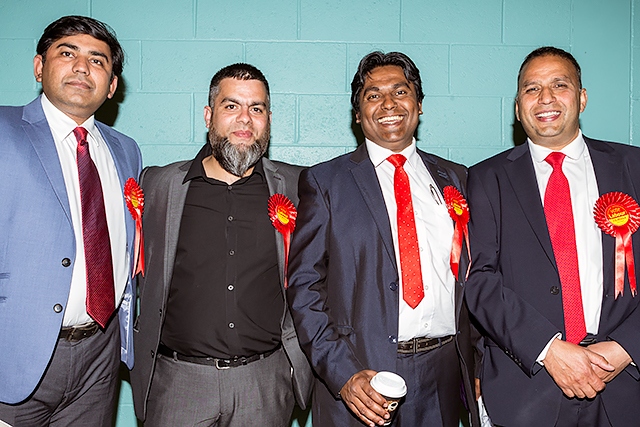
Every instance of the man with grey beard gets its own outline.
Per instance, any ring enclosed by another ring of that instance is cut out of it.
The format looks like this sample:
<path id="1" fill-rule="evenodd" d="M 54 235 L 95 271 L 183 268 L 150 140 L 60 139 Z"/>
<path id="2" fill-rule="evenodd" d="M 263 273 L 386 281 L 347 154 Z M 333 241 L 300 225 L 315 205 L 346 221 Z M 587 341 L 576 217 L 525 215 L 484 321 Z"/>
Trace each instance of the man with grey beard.
<path id="1" fill-rule="evenodd" d="M 145 202 L 143 221 L 145 244 L 146 272 L 140 278 L 140 312 L 134 327 L 134 345 L 138 355 L 131 377 L 136 415 L 148 426 L 200 425 L 241 427 L 249 425 L 288 426 L 295 403 L 304 409 L 311 391 L 311 370 L 299 346 L 283 292 L 285 257 L 283 236 L 271 225 L 267 201 L 278 192 L 297 204 L 297 181 L 301 168 L 264 158 L 270 137 L 271 112 L 268 82 L 259 70 L 249 64 L 233 64 L 218 71 L 210 82 L 209 105 L 204 108 L 204 117 L 208 130 L 208 141 L 193 160 L 144 169 L 141 179 Z"/>

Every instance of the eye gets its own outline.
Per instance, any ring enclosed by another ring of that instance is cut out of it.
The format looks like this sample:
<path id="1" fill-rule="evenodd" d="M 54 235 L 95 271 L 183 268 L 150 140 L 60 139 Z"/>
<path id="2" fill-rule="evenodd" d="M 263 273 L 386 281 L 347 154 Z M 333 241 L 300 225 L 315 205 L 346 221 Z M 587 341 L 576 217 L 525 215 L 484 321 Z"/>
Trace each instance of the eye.
<path id="1" fill-rule="evenodd" d="M 540 89 L 537 87 L 527 87 L 529 88 L 525 88 L 524 92 L 527 93 L 534 93 L 538 91 Z"/>
<path id="2" fill-rule="evenodd" d="M 223 108 L 228 110 L 232 110 L 236 109 L 236 105 L 232 104 L 228 104 L 224 106 L 223 107 Z"/>
<path id="3" fill-rule="evenodd" d="M 72 53 L 69 51 L 61 51 L 61 56 L 70 57 L 72 56 Z"/>
<path id="4" fill-rule="evenodd" d="M 379 98 L 379 95 L 377 94 L 369 94 L 366 98 L 366 100 L 375 100 Z"/>
<path id="5" fill-rule="evenodd" d="M 262 114 L 263 112 L 263 108 L 261 107 L 253 107 L 252 110 L 254 113 Z"/>
<path id="6" fill-rule="evenodd" d="M 563 82 L 559 82 L 555 84 L 555 87 L 558 88 L 566 88 L 569 86 L 565 83 Z"/>
<path id="7" fill-rule="evenodd" d="M 407 91 L 403 89 L 401 89 L 397 91 L 396 94 L 397 95 L 403 95 L 407 94 Z"/>
<path id="8" fill-rule="evenodd" d="M 91 62 L 97 65 L 102 66 L 103 66 L 103 61 L 100 59 L 92 59 Z"/>

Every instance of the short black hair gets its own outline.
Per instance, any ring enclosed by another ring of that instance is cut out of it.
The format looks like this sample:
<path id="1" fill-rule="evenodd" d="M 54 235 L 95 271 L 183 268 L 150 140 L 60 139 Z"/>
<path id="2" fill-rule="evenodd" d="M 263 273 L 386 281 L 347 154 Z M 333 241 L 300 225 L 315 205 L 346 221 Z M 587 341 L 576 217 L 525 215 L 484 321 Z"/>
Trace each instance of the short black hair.
<path id="1" fill-rule="evenodd" d="M 357 114 L 360 110 L 360 94 L 364 86 L 368 74 L 376 68 L 383 66 L 397 66 L 402 69 L 406 79 L 413 84 L 416 94 L 418 103 L 422 102 L 424 95 L 422 88 L 420 73 L 414 62 L 406 55 L 400 52 L 394 52 L 384 53 L 380 51 L 374 51 L 365 56 L 360 62 L 351 84 L 351 102 L 353 109 Z"/>
<path id="2" fill-rule="evenodd" d="M 111 51 L 111 61 L 112 65 L 111 77 L 116 76 L 120 77 L 124 63 L 124 51 L 120 45 L 112 28 L 106 24 L 87 16 L 72 15 L 68 16 L 64 16 L 48 25 L 44 30 L 36 48 L 36 53 L 42 56 L 42 62 L 46 61 L 47 50 L 51 47 L 52 44 L 64 37 L 73 36 L 80 34 L 86 34 L 101 41 L 105 42 Z"/>
<path id="3" fill-rule="evenodd" d="M 581 75 L 581 68 L 574 56 L 568 52 L 562 49 L 551 46 L 544 46 L 536 49 L 527 55 L 519 69 L 517 81 L 519 87 L 522 72 L 525 66 L 535 58 L 546 56 L 556 56 L 564 59 L 570 62 L 575 69 L 577 76 L 580 90 L 582 88 Z"/>
<path id="4" fill-rule="evenodd" d="M 38 42 L 36 52 L 42 56 L 44 63 L 46 60 L 46 53 L 53 43 L 62 38 L 75 35 L 86 34 L 106 43 L 110 49 L 111 53 L 112 71 L 112 76 L 120 76 L 122 73 L 125 56 L 122 48 L 116 37 L 116 35 L 112 28 L 102 22 L 89 17 L 73 15 L 61 17 L 47 26 Z"/>
<path id="5" fill-rule="evenodd" d="M 270 91 L 268 81 L 262 72 L 254 66 L 246 63 L 236 63 L 226 66 L 215 73 L 210 82 L 209 95 L 209 106 L 213 107 L 215 99 L 219 92 L 219 86 L 221 81 L 226 78 L 231 78 L 241 80 L 258 80 L 264 84 L 267 94 L 267 108 L 270 109 Z"/>

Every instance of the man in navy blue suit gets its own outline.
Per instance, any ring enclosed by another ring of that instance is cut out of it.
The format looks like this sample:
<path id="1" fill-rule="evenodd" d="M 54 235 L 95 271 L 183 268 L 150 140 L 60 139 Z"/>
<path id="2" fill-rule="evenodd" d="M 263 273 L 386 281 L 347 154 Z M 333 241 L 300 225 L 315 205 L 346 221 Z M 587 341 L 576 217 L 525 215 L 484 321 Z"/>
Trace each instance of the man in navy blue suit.
<path id="1" fill-rule="evenodd" d="M 582 87 L 580 67 L 572 54 L 553 47 L 543 47 L 530 52 L 520 68 L 515 112 L 529 138 L 525 143 L 480 163 L 468 171 L 472 268 L 464 291 L 470 310 L 486 333 L 482 374 L 482 393 L 491 421 L 500 426 L 637 426 L 640 374 L 634 361 L 640 360 L 640 299 L 635 293 L 635 284 L 624 271 L 624 258 L 616 260 L 616 238 L 603 232 L 596 223 L 609 223 L 606 213 L 593 216 L 596 202 L 607 208 L 618 206 L 633 212 L 632 206 L 640 197 L 640 148 L 589 139 L 580 132 L 579 117 L 587 103 L 587 91 Z M 640 234 L 634 233 L 631 241 L 638 261 Z M 622 224 L 622 219 L 614 219 L 612 223 Z"/>
<path id="2" fill-rule="evenodd" d="M 291 247 L 289 301 L 301 345 L 317 375 L 314 389 L 312 418 L 314 426 L 341 426 L 382 425 L 388 418 L 385 399 L 370 386 L 369 381 L 379 371 L 394 371 L 407 381 L 408 393 L 394 422 L 398 426 L 458 426 L 462 389 L 475 426 L 478 418 L 472 386 L 474 361 L 467 310 L 462 298 L 462 283 L 456 280 L 450 267 L 454 226 L 443 200 L 443 189 L 448 185 L 465 192 L 466 171 L 464 167 L 417 149 L 414 136 L 422 110 L 423 94 L 419 72 L 412 60 L 402 53 L 373 52 L 362 59 L 352 83 L 352 105 L 367 140 L 353 152 L 302 171 L 299 184 L 299 213 Z M 399 238 L 399 227 L 405 226 L 398 218 L 397 202 L 408 194 L 396 198 L 394 177 L 400 168 L 408 178 L 412 208 L 406 219 L 414 225 L 417 242 L 412 263 L 403 263 L 402 246 L 407 239 Z M 410 295 L 408 282 L 416 285 L 417 299 Z M 463 258 L 460 271 L 465 271 L 467 261 Z"/>
<path id="3" fill-rule="evenodd" d="M 137 179 L 141 169 L 141 158 L 138 146 L 132 139 L 95 120 L 94 113 L 115 92 L 125 56 L 114 34 L 106 25 L 89 17 L 65 16 L 48 25 L 38 43 L 34 64 L 35 79 L 42 84 L 43 94 L 27 105 L 19 107 L 0 107 L 0 368 L 0 419 L 14 426 L 111 426 L 115 407 L 120 359 L 133 366 L 132 314 L 135 291 L 131 272 L 135 224 L 125 205 L 123 189 L 128 178 Z"/>

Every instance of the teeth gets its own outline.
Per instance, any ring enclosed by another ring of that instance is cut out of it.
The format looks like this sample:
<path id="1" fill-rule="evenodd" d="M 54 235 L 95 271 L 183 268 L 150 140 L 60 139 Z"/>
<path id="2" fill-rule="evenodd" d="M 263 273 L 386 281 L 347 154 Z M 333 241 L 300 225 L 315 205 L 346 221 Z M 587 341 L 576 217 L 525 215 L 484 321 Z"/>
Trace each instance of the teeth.
<path id="1" fill-rule="evenodd" d="M 380 118 L 378 120 L 379 123 L 387 123 L 402 120 L 402 116 L 397 115 L 395 116 L 388 116 Z"/>
<path id="2" fill-rule="evenodd" d="M 535 115 L 538 117 L 549 117 L 556 116 L 560 114 L 558 111 L 551 111 L 549 112 L 545 112 L 537 114 Z"/>

